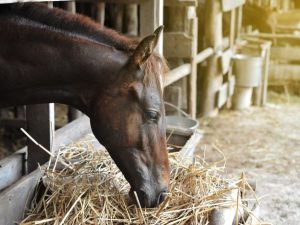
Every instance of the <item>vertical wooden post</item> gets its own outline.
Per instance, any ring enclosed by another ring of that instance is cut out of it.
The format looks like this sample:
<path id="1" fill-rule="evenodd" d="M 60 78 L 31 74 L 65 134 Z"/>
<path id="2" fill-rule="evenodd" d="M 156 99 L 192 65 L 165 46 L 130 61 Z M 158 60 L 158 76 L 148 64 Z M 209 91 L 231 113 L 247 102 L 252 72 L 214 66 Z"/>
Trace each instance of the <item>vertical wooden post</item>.
<path id="1" fill-rule="evenodd" d="M 158 26 L 163 24 L 163 0 L 145 0 L 140 3 L 140 36 L 145 36 L 153 33 L 153 32 Z M 163 52 L 163 41 L 162 43 L 163 38 L 161 37 L 158 44 L 156 49 L 158 53 L 162 54 Z"/>
<path id="2" fill-rule="evenodd" d="M 137 36 L 138 34 L 138 8 L 137 4 L 127 4 L 125 5 L 126 23 L 126 34 L 129 35 Z"/>
<path id="3" fill-rule="evenodd" d="M 100 23 L 102 25 L 104 25 L 105 19 L 105 3 L 101 2 L 97 2 L 96 5 L 97 10 L 96 15 L 96 21 Z"/>
<path id="4" fill-rule="evenodd" d="M 203 82 L 203 87 L 201 96 L 202 98 L 200 102 L 200 114 L 204 116 L 215 116 L 218 111 L 215 104 L 216 93 L 220 86 L 221 86 L 223 77 L 221 71 L 218 67 L 218 60 L 219 54 L 222 50 L 222 16 L 221 5 L 219 0 L 211 0 L 205 2 L 205 12 L 206 22 L 205 33 L 206 47 L 212 47 L 216 53 L 207 60 L 207 66 L 206 71 L 204 75 Z"/>
<path id="5" fill-rule="evenodd" d="M 53 138 L 52 135 L 54 132 L 54 104 L 52 103 L 50 104 L 44 104 L 28 106 L 27 105 L 26 109 L 27 131 L 35 140 L 49 150 L 51 150 L 52 142 Z M 33 141 L 28 140 L 28 172 L 30 172 L 37 168 L 38 164 L 42 164 L 48 161 L 49 155 L 42 150 L 32 142 Z"/>
<path id="6" fill-rule="evenodd" d="M 75 1 L 68 1 L 70 2 L 65 2 L 65 9 L 70 12 L 75 13 L 76 13 L 76 5 Z"/>
<path id="7" fill-rule="evenodd" d="M 188 75 L 188 111 L 192 118 L 196 118 L 197 108 L 197 63 L 195 60 L 198 50 L 197 43 L 198 45 L 198 18 L 196 17 L 192 19 L 192 45 L 191 54 L 192 52 L 191 59 L 191 73 L 189 77 Z"/>

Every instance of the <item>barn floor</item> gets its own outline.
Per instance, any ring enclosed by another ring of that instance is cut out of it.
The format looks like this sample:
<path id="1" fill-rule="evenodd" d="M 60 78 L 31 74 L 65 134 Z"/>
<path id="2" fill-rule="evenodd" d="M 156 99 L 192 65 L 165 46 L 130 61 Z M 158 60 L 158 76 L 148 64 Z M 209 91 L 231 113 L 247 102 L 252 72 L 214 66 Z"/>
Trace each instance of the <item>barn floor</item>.
<path id="1" fill-rule="evenodd" d="M 271 104 L 264 108 L 252 108 L 242 111 L 222 111 L 217 118 L 201 121 L 202 127 L 206 133 L 197 154 L 204 156 L 207 162 L 217 162 L 223 159 L 223 155 L 217 151 L 221 149 L 227 159 L 226 168 L 226 175 L 239 179 L 241 172 L 245 172 L 247 177 L 257 181 L 257 192 L 260 199 L 260 214 L 262 221 L 275 225 L 300 225 L 300 102 L 299 99 L 292 104 L 284 104 L 276 102 L 276 104 Z"/>

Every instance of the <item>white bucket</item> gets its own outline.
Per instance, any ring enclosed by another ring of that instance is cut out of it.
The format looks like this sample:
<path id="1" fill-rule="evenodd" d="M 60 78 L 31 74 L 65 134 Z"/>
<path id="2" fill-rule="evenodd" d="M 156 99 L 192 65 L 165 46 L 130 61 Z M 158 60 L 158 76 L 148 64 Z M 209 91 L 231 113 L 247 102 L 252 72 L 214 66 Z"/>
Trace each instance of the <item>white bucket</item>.
<path id="1" fill-rule="evenodd" d="M 251 106 L 251 102 L 252 96 L 253 88 L 249 87 L 241 87 L 237 86 L 236 85 L 235 90 L 233 97 L 233 109 L 238 110 L 244 109 L 249 107 Z"/>
<path id="2" fill-rule="evenodd" d="M 260 57 L 251 56 L 247 55 L 238 54 L 233 57 L 233 71 L 236 77 L 236 84 L 237 86 L 250 87 L 255 87 L 260 86 L 262 77 L 263 65 L 263 59 L 264 58 Z"/>

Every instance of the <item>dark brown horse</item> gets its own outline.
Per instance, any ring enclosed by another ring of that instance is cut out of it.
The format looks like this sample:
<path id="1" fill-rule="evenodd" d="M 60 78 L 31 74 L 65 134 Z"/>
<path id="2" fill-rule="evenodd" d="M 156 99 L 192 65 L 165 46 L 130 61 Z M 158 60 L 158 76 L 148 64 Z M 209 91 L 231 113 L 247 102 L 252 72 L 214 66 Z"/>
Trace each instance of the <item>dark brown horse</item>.
<path id="1" fill-rule="evenodd" d="M 41 5 L 28 4 L 6 6 L 0 9 L 0 107 L 53 102 L 68 104 L 80 110 L 90 117 L 92 130 L 96 137 L 106 148 L 130 184 L 133 191 L 136 191 L 142 206 L 153 207 L 162 202 L 166 194 L 169 182 L 169 168 L 166 147 L 164 108 L 160 77 L 164 71 L 165 65 L 163 59 L 152 52 L 163 28 L 159 28 L 151 35 L 146 37 L 140 42 L 128 39 L 110 30 L 101 27 L 87 18 L 77 15 L 70 14 L 57 9 L 51 10 Z"/>

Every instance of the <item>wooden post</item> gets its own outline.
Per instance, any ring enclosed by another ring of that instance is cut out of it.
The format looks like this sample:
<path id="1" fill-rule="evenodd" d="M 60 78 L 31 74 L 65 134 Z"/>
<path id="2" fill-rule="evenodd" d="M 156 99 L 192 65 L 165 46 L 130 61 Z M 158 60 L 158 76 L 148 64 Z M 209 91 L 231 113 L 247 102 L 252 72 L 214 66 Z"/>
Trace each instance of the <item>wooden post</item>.
<path id="1" fill-rule="evenodd" d="M 188 75 L 188 111 L 192 118 L 196 118 L 197 108 L 197 63 L 196 59 L 198 48 L 197 49 L 198 39 L 198 18 L 196 17 L 192 19 L 192 38 L 191 63 L 191 73 L 189 77 Z"/>
<path id="2" fill-rule="evenodd" d="M 53 103 L 49 104 L 44 104 L 28 106 L 26 108 L 27 132 L 39 143 L 49 150 L 51 150 L 52 142 L 53 138 L 52 135 L 54 131 L 54 122 L 55 124 L 54 115 L 54 104 Z M 38 164 L 43 164 L 48 161 L 49 157 L 50 156 L 32 142 L 32 141 L 28 140 L 28 172 L 30 172 L 37 168 Z"/>
<path id="3" fill-rule="evenodd" d="M 163 24 L 163 0 L 145 0 L 140 3 L 140 36 L 143 37 L 147 35 L 152 34 L 153 32 L 158 26 Z M 158 53 L 162 54 L 163 52 L 163 41 L 162 43 L 163 38 L 161 37 L 158 44 L 156 49 Z"/>
<path id="4" fill-rule="evenodd" d="M 137 4 L 128 4 L 126 5 L 125 6 L 126 27 L 126 34 L 128 35 L 137 36 L 138 34 L 138 8 Z"/>
<path id="5" fill-rule="evenodd" d="M 216 106 L 215 101 L 217 91 L 222 84 L 223 77 L 221 71 L 218 67 L 218 60 L 219 56 L 222 51 L 222 16 L 221 5 L 219 0 L 213 0 L 205 2 L 205 12 L 206 22 L 205 33 L 206 47 L 212 47 L 216 53 L 210 57 L 207 62 L 207 66 L 206 71 L 204 75 L 203 81 L 203 85 L 200 104 L 200 114 L 204 116 L 215 116 L 218 111 L 215 106 Z"/>
<path id="6" fill-rule="evenodd" d="M 96 13 L 96 21 L 100 23 L 102 25 L 104 25 L 105 19 L 105 3 L 99 2 L 97 2 L 96 5 L 97 10 Z"/>
<path id="7" fill-rule="evenodd" d="M 76 13 L 76 5 L 75 1 L 68 1 L 70 2 L 65 2 L 65 9 L 70 12 L 75 13 Z"/>

